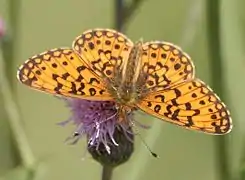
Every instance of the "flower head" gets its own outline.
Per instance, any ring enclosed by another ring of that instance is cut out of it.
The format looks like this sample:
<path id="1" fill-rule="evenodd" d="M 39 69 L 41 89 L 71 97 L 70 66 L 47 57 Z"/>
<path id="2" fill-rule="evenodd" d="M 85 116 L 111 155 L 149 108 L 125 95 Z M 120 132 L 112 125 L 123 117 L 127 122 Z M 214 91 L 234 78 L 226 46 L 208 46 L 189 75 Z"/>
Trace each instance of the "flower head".
<path id="1" fill-rule="evenodd" d="M 65 124 L 69 122 L 73 122 L 76 126 L 75 132 L 72 137 L 69 137 L 69 139 L 72 143 L 76 143 L 80 138 L 86 136 L 88 143 L 88 149 L 94 158 L 102 163 L 106 163 L 110 162 L 110 165 L 120 164 L 126 160 L 121 157 L 128 157 L 125 159 L 128 159 L 133 151 L 133 133 L 131 128 L 128 123 L 119 122 L 118 110 L 115 103 L 111 101 L 93 101 L 83 100 L 75 98 L 65 99 L 69 108 L 71 108 L 72 115 L 73 116 L 66 121 L 60 124 Z M 129 112 L 126 116 L 125 122 L 133 122 L 133 114 Z M 123 154 L 125 151 L 127 155 Z"/>
<path id="2" fill-rule="evenodd" d="M 0 39 L 4 36 L 5 32 L 5 27 L 3 19 L 0 17 Z"/>

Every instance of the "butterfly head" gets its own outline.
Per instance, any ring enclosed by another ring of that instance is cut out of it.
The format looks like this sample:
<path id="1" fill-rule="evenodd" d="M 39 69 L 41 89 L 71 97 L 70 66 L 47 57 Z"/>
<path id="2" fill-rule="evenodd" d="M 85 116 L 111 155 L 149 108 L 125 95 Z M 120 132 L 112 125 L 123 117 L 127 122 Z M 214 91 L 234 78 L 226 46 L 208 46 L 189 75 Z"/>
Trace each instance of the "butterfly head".
<path id="1" fill-rule="evenodd" d="M 116 107 L 118 112 L 119 120 L 120 123 L 130 123 L 131 119 L 130 118 L 130 113 L 131 115 L 133 111 L 137 110 L 137 108 L 132 106 L 125 105 L 119 104 L 117 104 Z"/>

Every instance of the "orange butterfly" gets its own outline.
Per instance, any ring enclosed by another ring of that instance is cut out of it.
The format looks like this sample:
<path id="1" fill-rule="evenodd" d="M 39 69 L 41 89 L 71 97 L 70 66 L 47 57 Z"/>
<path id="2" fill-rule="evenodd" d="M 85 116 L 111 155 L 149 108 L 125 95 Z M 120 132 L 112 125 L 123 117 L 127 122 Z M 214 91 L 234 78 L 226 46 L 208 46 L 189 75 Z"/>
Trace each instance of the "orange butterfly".
<path id="1" fill-rule="evenodd" d="M 17 76 L 20 81 L 34 89 L 57 95 L 72 97 L 89 100 L 108 101 L 113 101 L 117 102 L 120 114 L 122 115 L 134 109 L 139 109 L 158 118 L 189 129 L 193 129 L 212 134 L 224 134 L 229 132 L 232 127 L 232 123 L 230 114 L 225 105 L 213 91 L 204 83 L 195 77 L 195 68 L 189 56 L 178 47 L 170 43 L 158 41 L 144 43 L 141 41 L 134 43 L 124 35 L 119 32 L 108 29 L 95 29 L 86 31 L 75 39 L 72 48 L 61 48 L 53 49 L 32 57 L 25 62 L 18 70 Z"/>

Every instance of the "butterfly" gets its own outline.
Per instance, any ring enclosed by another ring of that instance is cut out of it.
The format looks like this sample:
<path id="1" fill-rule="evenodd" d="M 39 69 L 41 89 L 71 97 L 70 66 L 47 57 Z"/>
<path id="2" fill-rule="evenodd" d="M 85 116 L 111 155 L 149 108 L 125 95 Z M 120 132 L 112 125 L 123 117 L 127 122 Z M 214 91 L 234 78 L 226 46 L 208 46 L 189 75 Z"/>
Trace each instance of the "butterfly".
<path id="1" fill-rule="evenodd" d="M 68 97 L 96 101 L 112 101 L 116 102 L 122 115 L 133 110 L 138 109 L 157 118 L 185 128 L 199 131 L 211 134 L 225 134 L 231 131 L 232 125 L 232 121 L 228 109 L 212 89 L 199 79 L 195 77 L 195 67 L 190 57 L 176 45 L 162 41 L 155 41 L 143 43 L 142 39 L 134 43 L 125 35 L 117 31 L 110 29 L 93 29 L 84 32 L 73 41 L 72 48 L 67 47 L 52 49 L 29 58 L 24 64 L 20 66 L 17 73 L 17 77 L 20 82 L 34 89 L 48 93 Z"/>

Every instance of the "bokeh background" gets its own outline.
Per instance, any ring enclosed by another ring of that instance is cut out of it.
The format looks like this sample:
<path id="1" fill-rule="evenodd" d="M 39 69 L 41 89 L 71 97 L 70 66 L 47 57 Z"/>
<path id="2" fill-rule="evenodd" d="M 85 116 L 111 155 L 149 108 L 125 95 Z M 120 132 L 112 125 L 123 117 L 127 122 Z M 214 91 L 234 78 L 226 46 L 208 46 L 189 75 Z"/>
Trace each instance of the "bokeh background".
<path id="1" fill-rule="evenodd" d="M 150 148 L 159 155 L 159 159 L 153 158 L 146 149 L 140 139 L 136 137 L 135 151 L 130 160 L 126 163 L 116 168 L 113 175 L 113 179 L 122 180 L 146 180 L 151 179 L 158 180 L 216 180 L 241 179 L 245 166 L 243 157 L 245 153 L 244 145 L 245 115 L 244 107 L 245 97 L 245 32 L 245 2 L 241 0 L 212 0 L 218 2 L 219 9 L 220 27 L 218 36 L 213 36 L 219 41 L 221 49 L 216 53 L 221 53 L 222 76 L 214 69 L 216 52 L 209 53 L 215 46 L 210 48 L 210 32 L 216 32 L 209 30 L 216 26 L 215 17 L 212 25 L 212 18 L 207 18 L 213 10 L 208 7 L 210 0 L 143 0 L 139 4 L 125 25 L 123 30 L 131 39 L 135 41 L 142 37 L 145 41 L 152 40 L 162 40 L 171 42 L 180 46 L 191 56 L 196 66 L 198 76 L 217 90 L 230 109 L 234 124 L 233 132 L 225 136 L 213 136 L 186 130 L 161 121 L 141 113 L 136 116 L 140 122 L 151 125 L 151 130 L 141 130 L 141 134 Z M 65 46 L 71 46 L 73 39 L 87 29 L 100 27 L 105 28 L 115 28 L 115 0 L 44 0 L 40 1 L 26 0 L 0 0 L 0 19 L 4 21 L 4 25 L 0 39 L 3 45 L 0 54 L 0 139 L 0 180 L 19 180 L 33 179 L 38 180 L 70 180 L 91 179 L 96 180 L 101 178 L 101 165 L 95 162 L 88 153 L 83 161 L 86 144 L 84 139 L 74 146 L 67 145 L 63 142 L 72 132 L 74 126 L 62 127 L 55 124 L 69 118 L 70 114 L 63 101 L 46 94 L 34 91 L 20 84 L 15 77 L 18 66 L 31 56 L 51 48 Z M 131 1 L 127 0 L 123 2 L 130 5 Z"/>

